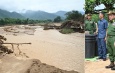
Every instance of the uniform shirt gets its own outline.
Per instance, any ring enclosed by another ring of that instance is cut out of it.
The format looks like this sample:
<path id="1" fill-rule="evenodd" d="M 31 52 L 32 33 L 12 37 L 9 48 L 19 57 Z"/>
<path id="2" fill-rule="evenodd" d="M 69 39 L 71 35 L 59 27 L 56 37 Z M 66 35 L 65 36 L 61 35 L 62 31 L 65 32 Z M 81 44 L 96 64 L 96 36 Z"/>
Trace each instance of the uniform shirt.
<path id="1" fill-rule="evenodd" d="M 106 30 L 108 26 L 108 22 L 104 19 L 100 20 L 99 19 L 97 26 L 98 24 L 98 38 L 105 38 L 106 36 Z"/>
<path id="2" fill-rule="evenodd" d="M 85 31 L 95 31 L 96 27 L 94 23 L 94 21 L 90 20 L 85 20 Z"/>
<path id="3" fill-rule="evenodd" d="M 113 22 L 115 22 L 115 18 L 114 17 Z"/>
<path id="4" fill-rule="evenodd" d="M 109 22 L 107 33 L 107 36 L 115 36 L 115 21 L 113 22 Z"/>

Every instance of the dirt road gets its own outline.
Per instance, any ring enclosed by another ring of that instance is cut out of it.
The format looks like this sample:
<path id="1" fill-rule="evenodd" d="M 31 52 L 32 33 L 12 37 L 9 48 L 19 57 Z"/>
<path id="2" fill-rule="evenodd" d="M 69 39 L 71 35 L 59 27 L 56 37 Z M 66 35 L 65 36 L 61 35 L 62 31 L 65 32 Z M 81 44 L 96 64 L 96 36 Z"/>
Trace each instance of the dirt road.
<path id="1" fill-rule="evenodd" d="M 109 60 L 106 61 L 100 60 L 95 62 L 86 61 L 85 64 L 85 73 L 115 73 L 115 71 L 110 70 L 112 69 L 107 69 L 104 67 L 110 64 Z"/>

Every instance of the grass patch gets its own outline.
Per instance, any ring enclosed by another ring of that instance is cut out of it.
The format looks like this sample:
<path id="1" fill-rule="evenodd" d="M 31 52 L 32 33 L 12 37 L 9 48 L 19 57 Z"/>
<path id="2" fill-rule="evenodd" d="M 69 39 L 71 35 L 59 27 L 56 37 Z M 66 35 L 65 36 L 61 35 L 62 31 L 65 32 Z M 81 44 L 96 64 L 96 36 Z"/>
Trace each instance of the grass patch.
<path id="1" fill-rule="evenodd" d="M 66 34 L 74 33 L 75 31 L 74 30 L 69 28 L 70 29 L 66 28 L 64 28 L 60 30 L 61 33 Z"/>

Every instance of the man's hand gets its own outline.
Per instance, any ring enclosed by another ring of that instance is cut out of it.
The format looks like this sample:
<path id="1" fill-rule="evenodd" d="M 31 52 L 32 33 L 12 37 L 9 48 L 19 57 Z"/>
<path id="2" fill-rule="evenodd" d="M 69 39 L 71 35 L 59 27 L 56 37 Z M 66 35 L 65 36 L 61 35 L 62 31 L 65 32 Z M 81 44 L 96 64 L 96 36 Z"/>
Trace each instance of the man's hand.
<path id="1" fill-rule="evenodd" d="M 104 40 L 105 40 L 106 42 L 107 38 L 106 36 Z"/>
<path id="2" fill-rule="evenodd" d="M 85 34 L 89 34 L 89 31 L 85 31 Z"/>
<path id="3" fill-rule="evenodd" d="M 94 34 L 98 34 L 98 32 L 94 32 Z"/>
<path id="4" fill-rule="evenodd" d="M 114 48 L 115 46 L 115 41 L 114 43 Z"/>

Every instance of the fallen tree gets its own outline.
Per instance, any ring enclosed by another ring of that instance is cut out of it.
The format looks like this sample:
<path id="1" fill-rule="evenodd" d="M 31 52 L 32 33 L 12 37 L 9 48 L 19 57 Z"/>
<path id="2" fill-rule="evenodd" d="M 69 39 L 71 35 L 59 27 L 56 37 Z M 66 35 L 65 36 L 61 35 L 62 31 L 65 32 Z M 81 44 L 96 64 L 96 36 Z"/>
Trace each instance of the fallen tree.
<path id="1" fill-rule="evenodd" d="M 63 22 L 61 26 L 60 27 L 61 30 L 59 31 L 62 33 L 66 33 L 64 34 L 69 33 L 77 32 L 84 33 L 84 27 L 83 23 L 77 21 L 69 20 L 64 22 Z"/>
<path id="2" fill-rule="evenodd" d="M 9 54 L 14 52 L 13 51 L 9 49 L 1 43 L 5 43 L 3 42 L 7 40 L 4 36 L 0 35 L 0 54 L 7 53 Z"/>
<path id="3" fill-rule="evenodd" d="M 16 56 L 14 45 L 17 45 L 17 48 L 19 52 L 18 54 L 20 55 L 24 55 L 28 58 L 29 57 L 24 54 L 26 53 L 24 53 L 20 50 L 19 45 L 28 44 L 32 44 L 30 43 L 5 43 L 3 42 L 7 40 L 4 36 L 0 35 L 0 52 L 3 53 L 9 53 L 7 54 L 14 53 Z M 4 44 L 10 44 L 12 47 L 12 51 L 11 49 L 7 49 L 9 48 L 3 45 Z"/>

